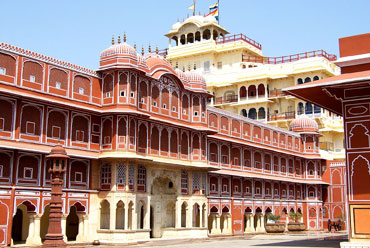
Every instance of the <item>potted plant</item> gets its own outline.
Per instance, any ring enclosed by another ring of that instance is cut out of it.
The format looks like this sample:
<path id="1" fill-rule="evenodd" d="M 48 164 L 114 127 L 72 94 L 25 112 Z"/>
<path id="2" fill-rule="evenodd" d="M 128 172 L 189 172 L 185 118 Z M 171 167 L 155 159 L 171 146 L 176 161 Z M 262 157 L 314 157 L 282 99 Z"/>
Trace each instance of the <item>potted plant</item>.
<path id="1" fill-rule="evenodd" d="M 292 222 L 289 222 L 288 225 L 288 230 L 291 231 L 304 231 L 305 229 L 305 223 L 300 223 L 299 220 L 302 216 L 302 214 L 298 212 L 290 212 L 289 215 L 292 220 Z"/>
<path id="2" fill-rule="evenodd" d="M 279 221 L 280 216 L 278 215 L 271 214 L 267 215 L 267 222 L 265 226 L 266 232 L 271 233 L 280 233 L 284 232 L 284 224 L 278 223 L 276 223 L 278 219 Z"/>

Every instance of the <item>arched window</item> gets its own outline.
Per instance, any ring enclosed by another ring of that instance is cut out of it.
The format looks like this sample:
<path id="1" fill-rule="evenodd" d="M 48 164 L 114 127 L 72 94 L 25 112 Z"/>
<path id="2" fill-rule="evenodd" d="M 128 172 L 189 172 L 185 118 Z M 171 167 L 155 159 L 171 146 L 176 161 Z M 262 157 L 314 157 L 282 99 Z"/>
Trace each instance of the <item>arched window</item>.
<path id="1" fill-rule="evenodd" d="M 297 83 L 298 84 L 303 84 L 303 82 L 302 78 L 298 78 Z"/>
<path id="2" fill-rule="evenodd" d="M 259 107 L 258 114 L 258 119 L 262 119 L 262 120 L 266 118 L 266 115 L 265 110 L 262 106 L 260 109 Z"/>
<path id="3" fill-rule="evenodd" d="M 248 88 L 248 97 L 255 97 L 256 95 L 256 86 L 254 85 L 250 85 Z"/>
<path id="4" fill-rule="evenodd" d="M 314 76 L 313 79 L 313 81 L 318 81 L 319 79 L 319 77 L 318 76 Z"/>
<path id="5" fill-rule="evenodd" d="M 258 87 L 258 96 L 264 96 L 265 94 L 265 86 L 263 84 L 259 84 Z"/>
<path id="6" fill-rule="evenodd" d="M 310 77 L 306 77 L 304 81 L 304 83 L 306 83 L 311 82 L 311 78 Z"/>
<path id="7" fill-rule="evenodd" d="M 192 187 L 193 193 L 199 193 L 200 189 L 200 177 L 199 172 L 194 172 L 193 174 L 193 178 Z"/>
<path id="8" fill-rule="evenodd" d="M 305 114 L 312 114 L 312 104 L 308 103 L 306 103 L 305 110 Z"/>
<path id="9" fill-rule="evenodd" d="M 301 101 L 300 103 L 299 101 L 297 109 L 297 114 L 300 115 L 304 114 L 304 105 Z"/>
<path id="10" fill-rule="evenodd" d="M 110 189 L 111 185 L 111 168 L 110 164 L 104 164 L 101 166 L 100 175 L 100 183 L 101 189 L 108 190 Z"/>
<path id="11" fill-rule="evenodd" d="M 193 33 L 189 33 L 187 36 L 187 43 L 194 43 L 194 34 Z"/>
<path id="12" fill-rule="evenodd" d="M 247 91 L 245 86 L 242 86 L 239 91 L 239 95 L 241 100 L 244 100 L 245 99 L 247 95 Z"/>
<path id="13" fill-rule="evenodd" d="M 208 40 L 210 39 L 211 34 L 209 29 L 206 29 L 203 33 L 203 39 Z"/>
<path id="14" fill-rule="evenodd" d="M 319 106 L 315 105 L 314 106 L 314 113 L 321 113 L 321 108 Z"/>
<path id="15" fill-rule="evenodd" d="M 201 40 L 200 33 L 198 30 L 195 34 L 195 42 L 199 41 L 198 42 Z"/>
<path id="16" fill-rule="evenodd" d="M 257 113 L 255 108 L 251 108 L 250 110 L 249 108 L 248 117 L 251 119 L 255 119 L 253 120 L 257 119 Z"/>
<path id="17" fill-rule="evenodd" d="M 140 164 L 138 168 L 137 183 L 137 190 L 141 192 L 145 192 L 146 188 L 146 170 L 145 166 L 141 165 Z"/>
<path id="18" fill-rule="evenodd" d="M 248 117 L 248 114 L 246 109 L 242 109 L 241 111 L 241 115 L 245 117 Z"/>
<path id="19" fill-rule="evenodd" d="M 188 172 L 186 170 L 182 170 L 181 173 L 181 193 L 184 194 L 188 194 Z"/>
<path id="20" fill-rule="evenodd" d="M 126 183 L 126 168 L 127 168 L 125 164 L 121 163 L 119 163 L 117 167 L 117 179 L 116 181 L 118 189 L 125 189 Z"/>
<path id="21" fill-rule="evenodd" d="M 181 35 L 180 40 L 181 45 L 184 45 L 186 43 L 185 39 L 185 35 L 183 35 L 185 34 Z"/>

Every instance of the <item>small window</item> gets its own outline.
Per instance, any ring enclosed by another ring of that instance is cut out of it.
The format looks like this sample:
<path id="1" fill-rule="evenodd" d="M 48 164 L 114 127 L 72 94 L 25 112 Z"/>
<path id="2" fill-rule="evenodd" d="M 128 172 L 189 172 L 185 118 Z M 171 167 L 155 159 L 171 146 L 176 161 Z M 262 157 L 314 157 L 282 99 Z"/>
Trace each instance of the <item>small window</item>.
<path id="1" fill-rule="evenodd" d="M 309 175 L 312 175 L 310 176 L 314 175 L 314 172 L 311 168 L 309 171 Z"/>
<path id="2" fill-rule="evenodd" d="M 84 88 L 81 88 L 80 86 L 79 90 L 79 94 L 83 95 L 84 93 Z"/>
<path id="3" fill-rule="evenodd" d="M 56 126 L 52 126 L 52 138 L 56 139 L 60 139 L 61 129 L 60 127 Z"/>
<path id="4" fill-rule="evenodd" d="M 104 144 L 110 144 L 111 143 L 110 140 L 110 136 L 105 136 L 104 139 Z"/>
<path id="5" fill-rule="evenodd" d="M 224 184 L 223 187 L 223 192 L 228 192 L 228 188 L 226 184 Z"/>
<path id="6" fill-rule="evenodd" d="M 260 194 L 260 188 L 256 188 L 256 194 Z"/>
<path id="7" fill-rule="evenodd" d="M 176 107 L 173 107 L 172 110 L 174 112 L 176 112 Z"/>
<path id="8" fill-rule="evenodd" d="M 222 69 L 222 61 L 218 61 L 220 62 L 217 62 L 217 69 L 220 70 Z"/>
<path id="9" fill-rule="evenodd" d="M 30 76 L 29 82 L 30 81 L 31 82 L 35 82 L 35 76 L 31 75 Z"/>
<path id="10" fill-rule="evenodd" d="M 195 111 L 194 114 L 194 116 L 198 116 L 198 111 Z"/>
<path id="11" fill-rule="evenodd" d="M 134 92 L 130 92 L 130 97 L 133 98 L 134 98 L 135 95 Z"/>
<path id="12" fill-rule="evenodd" d="M 0 118 L 0 129 L 1 131 L 4 130 L 4 118 Z"/>
<path id="13" fill-rule="evenodd" d="M 5 75 L 6 73 L 6 68 L 0 67 L 0 75 Z"/>
<path id="14" fill-rule="evenodd" d="M 123 90 L 120 91 L 120 96 L 123 97 L 125 97 L 125 91 Z"/>
<path id="15" fill-rule="evenodd" d="M 206 117 L 205 116 L 205 113 L 203 111 L 202 113 L 202 118 Z"/>
<path id="16" fill-rule="evenodd" d="M 111 96 L 111 92 L 107 92 L 106 94 L 106 98 L 110 98 Z"/>
<path id="17" fill-rule="evenodd" d="M 163 104 L 163 109 L 166 109 L 167 108 L 166 104 Z"/>
<path id="18" fill-rule="evenodd" d="M 93 132 L 100 132 L 100 125 L 98 124 L 93 124 Z"/>
<path id="19" fill-rule="evenodd" d="M 157 102 L 155 101 L 153 101 L 153 106 L 156 107 L 157 107 Z"/>
<path id="20" fill-rule="evenodd" d="M 26 179 L 32 179 L 33 177 L 33 168 L 25 167 L 24 169 L 24 173 L 23 178 Z"/>
<path id="21" fill-rule="evenodd" d="M 266 188 L 266 195 L 270 195 L 270 189 L 268 188 Z"/>
<path id="22" fill-rule="evenodd" d="M 143 96 L 141 99 L 141 103 L 144 104 L 145 104 L 145 98 Z"/>
<path id="23" fill-rule="evenodd" d="M 250 187 L 246 187 L 246 193 L 250 193 Z"/>
<path id="24" fill-rule="evenodd" d="M 311 146 L 308 146 L 308 150 L 311 150 Z"/>
<path id="25" fill-rule="evenodd" d="M 212 192 L 216 191 L 216 186 L 217 185 L 213 184 L 211 186 L 211 191 L 214 191 Z"/>
<path id="26" fill-rule="evenodd" d="M 81 172 L 75 172 L 75 182 L 82 183 L 82 180 L 83 176 Z"/>
<path id="27" fill-rule="evenodd" d="M 235 185 L 234 188 L 234 192 L 239 192 L 238 185 Z"/>
<path id="28" fill-rule="evenodd" d="M 81 142 L 85 141 L 84 140 L 84 131 L 80 130 L 76 130 L 76 141 Z"/>
<path id="29" fill-rule="evenodd" d="M 282 195 L 285 196 L 286 196 L 286 190 L 282 190 Z"/>
<path id="30" fill-rule="evenodd" d="M 55 85 L 57 89 L 61 89 L 61 82 L 56 82 Z"/>
<path id="31" fill-rule="evenodd" d="M 32 122 L 27 121 L 26 124 L 26 134 L 29 134 L 34 135 L 35 133 L 35 124 L 36 123 Z"/>
<path id="32" fill-rule="evenodd" d="M 313 198 L 315 195 L 313 191 L 310 191 L 309 193 L 309 197 Z"/>

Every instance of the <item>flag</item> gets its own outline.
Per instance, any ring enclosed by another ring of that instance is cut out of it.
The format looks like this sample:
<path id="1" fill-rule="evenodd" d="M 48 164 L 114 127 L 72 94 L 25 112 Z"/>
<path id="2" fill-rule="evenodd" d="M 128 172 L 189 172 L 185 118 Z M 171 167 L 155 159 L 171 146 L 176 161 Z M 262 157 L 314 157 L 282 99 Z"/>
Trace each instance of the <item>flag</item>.
<path id="1" fill-rule="evenodd" d="M 216 3 L 214 4 L 209 6 L 209 9 L 211 13 L 214 9 L 218 8 L 218 3 Z"/>
<path id="2" fill-rule="evenodd" d="M 189 5 L 188 9 L 193 10 L 195 9 L 195 5 L 194 4 L 190 6 Z"/>
<path id="3" fill-rule="evenodd" d="M 210 13 L 205 16 L 214 16 L 217 21 L 218 21 L 219 14 L 218 9 L 218 3 L 217 3 L 213 5 L 210 5 L 209 7 Z"/>

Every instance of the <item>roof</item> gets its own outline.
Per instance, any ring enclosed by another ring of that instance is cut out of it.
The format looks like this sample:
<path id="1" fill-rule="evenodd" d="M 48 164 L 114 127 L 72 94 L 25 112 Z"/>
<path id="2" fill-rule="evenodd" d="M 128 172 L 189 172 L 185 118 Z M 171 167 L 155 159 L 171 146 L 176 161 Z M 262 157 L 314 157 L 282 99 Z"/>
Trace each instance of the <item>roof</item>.
<path id="1" fill-rule="evenodd" d="M 344 74 L 324 79 L 290 87 L 283 89 L 283 92 L 285 92 L 296 97 L 319 106 L 339 115 L 342 115 L 342 105 L 341 100 L 343 100 L 344 89 L 350 85 L 353 86 L 355 85 L 358 86 L 362 84 L 366 81 L 370 80 L 370 70 L 364 71 Z M 366 83 L 368 86 L 368 82 Z"/>

